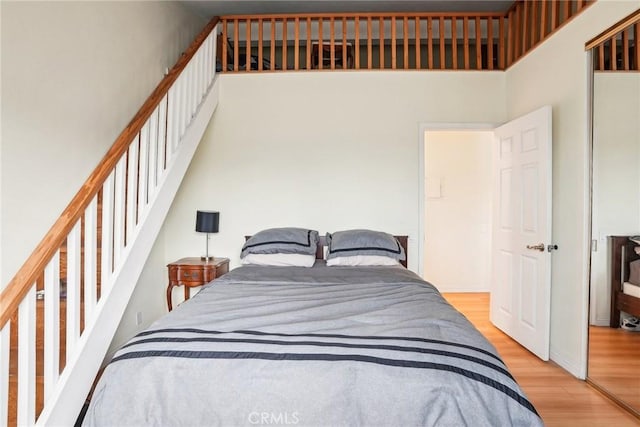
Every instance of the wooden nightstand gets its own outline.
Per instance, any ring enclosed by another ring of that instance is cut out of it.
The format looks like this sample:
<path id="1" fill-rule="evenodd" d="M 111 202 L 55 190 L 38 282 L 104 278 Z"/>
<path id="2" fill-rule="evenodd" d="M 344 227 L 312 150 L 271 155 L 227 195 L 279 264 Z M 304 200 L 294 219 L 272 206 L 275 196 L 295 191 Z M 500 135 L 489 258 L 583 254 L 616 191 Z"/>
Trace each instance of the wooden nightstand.
<path id="1" fill-rule="evenodd" d="M 169 283 L 167 289 L 167 305 L 170 312 L 172 309 L 172 289 L 176 286 L 184 286 L 184 292 L 185 300 L 190 299 L 190 288 L 201 286 L 228 272 L 229 266 L 229 258 L 215 258 L 209 261 L 204 261 L 199 258 L 191 257 L 193 258 L 184 258 L 172 263 L 168 264 Z"/>

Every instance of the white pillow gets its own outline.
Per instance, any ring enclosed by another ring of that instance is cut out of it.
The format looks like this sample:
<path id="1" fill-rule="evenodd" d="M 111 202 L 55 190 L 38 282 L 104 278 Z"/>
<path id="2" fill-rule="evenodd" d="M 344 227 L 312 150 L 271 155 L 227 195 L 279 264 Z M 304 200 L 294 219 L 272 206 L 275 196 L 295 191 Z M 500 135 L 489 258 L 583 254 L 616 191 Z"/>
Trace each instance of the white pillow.
<path id="1" fill-rule="evenodd" d="M 399 265 L 399 261 L 393 258 L 379 255 L 356 255 L 352 256 L 346 256 L 331 258 L 326 261 L 326 266 L 395 266 Z"/>
<path id="2" fill-rule="evenodd" d="M 275 253 L 277 254 L 248 254 L 243 258 L 241 258 L 241 264 L 246 265 L 275 266 L 288 266 L 311 267 L 315 264 L 315 255 L 301 254 Z"/>

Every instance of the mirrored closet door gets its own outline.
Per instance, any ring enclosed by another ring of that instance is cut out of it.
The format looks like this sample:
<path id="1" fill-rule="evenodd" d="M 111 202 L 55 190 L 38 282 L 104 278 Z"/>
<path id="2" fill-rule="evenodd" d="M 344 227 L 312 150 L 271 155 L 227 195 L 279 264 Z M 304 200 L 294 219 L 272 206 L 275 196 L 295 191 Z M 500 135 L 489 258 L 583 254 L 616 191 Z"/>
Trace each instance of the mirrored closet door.
<path id="1" fill-rule="evenodd" d="M 590 52 L 593 63 L 592 99 L 593 103 L 592 130 L 592 237 L 588 369 L 587 380 L 640 417 L 640 63 L 640 11 L 637 11 L 598 40 L 594 38 Z"/>

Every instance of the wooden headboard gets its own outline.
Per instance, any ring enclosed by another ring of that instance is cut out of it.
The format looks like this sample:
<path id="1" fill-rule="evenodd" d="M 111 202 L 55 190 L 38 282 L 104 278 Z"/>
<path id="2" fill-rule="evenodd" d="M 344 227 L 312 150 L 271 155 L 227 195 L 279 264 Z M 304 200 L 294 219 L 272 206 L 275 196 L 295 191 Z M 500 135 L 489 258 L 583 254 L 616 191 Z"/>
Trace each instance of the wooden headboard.
<path id="1" fill-rule="evenodd" d="M 408 236 L 404 235 L 394 236 L 398 241 L 403 248 L 405 253 L 405 260 L 399 262 L 406 268 L 407 267 L 408 253 Z M 324 259 L 324 248 L 326 245 L 326 240 L 324 235 L 319 236 L 319 241 L 318 246 L 316 252 L 316 259 Z M 245 240 L 246 240 L 252 236 L 245 236 Z"/>

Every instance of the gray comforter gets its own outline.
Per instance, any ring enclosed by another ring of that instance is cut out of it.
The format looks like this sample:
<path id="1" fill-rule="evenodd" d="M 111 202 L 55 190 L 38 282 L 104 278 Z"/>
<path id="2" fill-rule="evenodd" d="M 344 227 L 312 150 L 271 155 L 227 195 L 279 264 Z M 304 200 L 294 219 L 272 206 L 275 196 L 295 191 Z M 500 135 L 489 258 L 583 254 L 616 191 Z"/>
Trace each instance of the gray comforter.
<path id="1" fill-rule="evenodd" d="M 402 267 L 327 267 L 321 264 L 312 268 L 246 266 L 234 270 L 203 288 L 198 294 L 136 336 L 115 355 L 98 384 L 83 424 L 89 426 L 155 425 L 160 426 L 310 425 L 335 426 L 478 426 L 543 425 L 539 417 L 490 344 L 461 314 L 452 308 L 432 286 Z"/>

